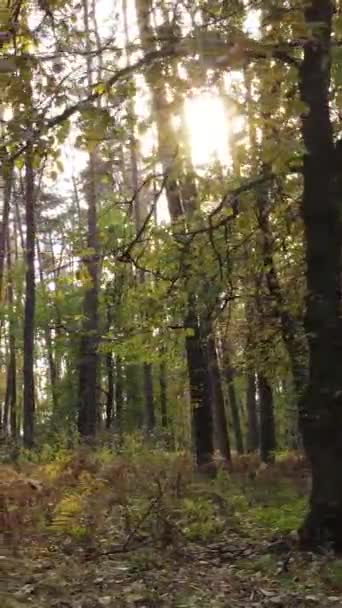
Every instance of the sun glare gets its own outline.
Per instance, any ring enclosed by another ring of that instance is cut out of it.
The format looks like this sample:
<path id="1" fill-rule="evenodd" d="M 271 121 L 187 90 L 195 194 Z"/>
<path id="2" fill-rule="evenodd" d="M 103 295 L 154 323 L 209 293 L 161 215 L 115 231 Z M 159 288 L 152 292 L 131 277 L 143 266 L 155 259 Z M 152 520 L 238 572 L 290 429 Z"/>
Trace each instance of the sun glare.
<path id="1" fill-rule="evenodd" d="M 225 165 L 229 162 L 229 126 L 227 120 L 223 103 L 220 98 L 209 93 L 205 93 L 191 98 L 188 98 L 185 103 L 185 116 L 189 134 L 193 166 L 200 167 L 206 167 L 212 162 L 216 160 Z"/>

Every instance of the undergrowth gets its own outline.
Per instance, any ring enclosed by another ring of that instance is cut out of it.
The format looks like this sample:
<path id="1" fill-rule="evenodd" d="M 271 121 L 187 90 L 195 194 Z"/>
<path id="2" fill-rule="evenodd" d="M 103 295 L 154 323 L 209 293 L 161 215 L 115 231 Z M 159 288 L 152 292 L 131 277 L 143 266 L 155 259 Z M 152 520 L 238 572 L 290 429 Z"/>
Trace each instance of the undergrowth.
<path id="1" fill-rule="evenodd" d="M 263 606 L 263 597 L 272 597 L 276 605 L 297 606 L 296 592 L 311 598 L 317 593 L 326 594 L 334 601 L 342 591 L 342 561 L 329 555 L 313 558 L 296 551 L 293 532 L 301 523 L 306 507 L 308 470 L 301 456 L 294 453 L 283 455 L 273 466 L 263 467 L 256 456 L 235 457 L 232 467 L 219 466 L 216 478 L 194 472 L 191 456 L 185 453 L 173 453 L 140 447 L 138 441 L 133 440 L 117 454 L 109 447 L 47 450 L 31 455 L 21 454 L 15 465 L 0 465 L 0 541 L 0 580 L 3 571 L 26 604 L 39 578 L 39 592 L 46 602 L 36 607 L 51 605 L 56 592 L 61 599 L 59 606 L 82 604 L 70 603 L 70 590 L 96 598 L 101 588 L 101 602 L 91 601 L 88 606 L 131 607 L 169 605 L 173 608 L 184 608 L 201 604 L 214 608 L 227 606 L 227 595 L 248 594 Z M 0 604 L 12 608 L 10 593 L 0 591 Z M 160 596 L 172 599 L 160 605 Z"/>
<path id="2" fill-rule="evenodd" d="M 296 529 L 304 515 L 306 498 L 303 494 L 302 478 L 305 473 L 305 466 L 299 455 L 291 454 L 272 467 L 262 468 L 256 456 L 236 458 L 231 470 L 222 468 L 214 480 L 194 474 L 191 457 L 183 453 L 174 454 L 150 449 L 142 449 L 138 442 L 131 440 L 121 454 L 115 455 L 110 448 L 68 450 L 64 448 L 53 452 L 44 449 L 33 457 L 22 454 L 15 468 L 8 465 L 0 465 L 0 529 L 8 544 L 15 545 L 24 530 L 26 540 L 38 535 L 43 539 L 59 538 L 75 543 L 89 541 L 93 545 L 97 537 L 105 533 L 109 543 L 126 548 L 131 544 L 157 543 L 164 546 L 185 542 L 208 542 L 230 529 L 247 529 L 252 536 L 277 533 L 284 534 Z"/>

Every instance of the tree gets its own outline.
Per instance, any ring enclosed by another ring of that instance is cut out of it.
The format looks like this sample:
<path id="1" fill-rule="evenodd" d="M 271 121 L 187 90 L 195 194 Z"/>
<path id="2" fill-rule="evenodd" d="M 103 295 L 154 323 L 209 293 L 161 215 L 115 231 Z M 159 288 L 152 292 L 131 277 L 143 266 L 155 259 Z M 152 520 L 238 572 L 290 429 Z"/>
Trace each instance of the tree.
<path id="1" fill-rule="evenodd" d="M 201 331 L 196 310 L 195 296 L 189 295 L 188 300 L 188 310 L 184 324 L 191 334 L 187 336 L 185 342 L 189 375 L 190 391 L 193 410 L 193 432 L 197 461 L 199 465 L 205 464 L 212 459 L 213 448 L 212 425 L 212 415 L 210 399 L 209 379 L 205 353 L 201 341 Z M 154 113 L 158 131 L 158 152 L 164 173 L 167 177 L 166 186 L 166 193 L 171 220 L 176 224 L 183 221 L 183 214 L 191 212 L 189 199 L 182 204 L 182 175 L 179 184 L 172 164 L 174 155 L 177 148 L 175 144 L 175 136 L 170 123 L 171 117 L 168 107 L 166 89 L 162 85 L 163 74 L 159 65 L 146 72 L 146 79 L 149 85 L 152 96 Z M 137 0 L 136 7 L 141 43 L 146 56 L 156 50 L 154 33 L 151 24 L 153 8 L 150 0 Z"/>
<path id="2" fill-rule="evenodd" d="M 92 437 L 96 434 L 98 382 L 98 357 L 97 353 L 98 341 L 98 301 L 99 279 L 99 250 L 97 220 L 97 204 L 96 167 L 97 163 L 96 142 L 90 141 L 90 147 L 88 169 L 85 175 L 85 195 L 87 202 L 87 252 L 83 260 L 89 276 L 89 285 L 85 292 L 83 304 L 84 318 L 80 343 L 79 368 L 79 394 L 78 417 L 78 429 L 81 437 Z M 89 9 L 87 0 L 83 0 L 83 13 L 87 52 L 87 78 L 89 90 L 91 92 L 93 81 L 93 69 L 91 51 L 89 17 Z"/>
<path id="3" fill-rule="evenodd" d="M 305 21 L 309 34 L 304 46 L 304 57 L 299 72 L 299 82 L 301 98 L 306 108 L 302 115 L 302 133 L 306 151 L 304 155 L 302 214 L 305 232 L 305 240 L 307 288 L 305 325 L 309 346 L 309 376 L 308 385 L 300 403 L 300 422 L 305 449 L 309 457 L 312 469 L 312 488 L 310 500 L 310 509 L 301 529 L 301 537 L 304 543 L 311 546 L 330 541 L 338 548 L 342 548 L 342 485 L 339 473 L 341 461 L 342 429 L 342 382 L 339 363 L 342 350 L 341 299 L 341 215 L 339 210 L 342 196 L 340 167 L 338 160 L 338 148 L 334 143 L 333 129 L 329 102 L 332 53 L 332 23 L 334 3 L 329 1 L 317 0 L 308 3 L 304 10 Z"/>
<path id="4" fill-rule="evenodd" d="M 34 425 L 35 403 L 34 374 L 34 347 L 35 315 L 35 243 L 36 226 L 35 213 L 35 194 L 33 160 L 33 147 L 28 145 L 25 157 L 25 199 L 26 221 L 26 239 L 25 250 L 26 272 L 25 310 L 24 315 L 24 358 L 23 367 L 24 389 L 23 405 L 24 411 L 23 421 L 24 439 L 24 443 L 25 447 L 29 448 L 33 447 L 34 441 Z"/>

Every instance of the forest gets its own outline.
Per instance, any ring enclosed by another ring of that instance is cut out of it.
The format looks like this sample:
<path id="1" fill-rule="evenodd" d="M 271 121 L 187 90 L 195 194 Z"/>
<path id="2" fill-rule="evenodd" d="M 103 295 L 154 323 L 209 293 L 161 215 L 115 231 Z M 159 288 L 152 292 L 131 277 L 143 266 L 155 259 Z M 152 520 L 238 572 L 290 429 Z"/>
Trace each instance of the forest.
<path id="1" fill-rule="evenodd" d="M 342 606 L 342 210 L 342 0 L 0 0 L 0 601 L 2 608 L 73 608 L 310 607 Z"/>

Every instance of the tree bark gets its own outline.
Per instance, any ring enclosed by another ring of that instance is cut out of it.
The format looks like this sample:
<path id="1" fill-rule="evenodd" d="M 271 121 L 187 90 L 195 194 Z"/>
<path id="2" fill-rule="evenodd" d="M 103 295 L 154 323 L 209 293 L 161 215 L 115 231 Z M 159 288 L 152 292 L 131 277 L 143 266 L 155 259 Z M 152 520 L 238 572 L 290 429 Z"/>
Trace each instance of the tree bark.
<path id="1" fill-rule="evenodd" d="M 231 411 L 234 435 L 235 439 L 235 444 L 238 455 L 244 453 L 243 439 L 240 416 L 239 407 L 237 399 L 236 394 L 234 383 L 234 371 L 231 365 L 229 353 L 228 354 L 227 349 L 224 354 L 225 375 L 227 383 L 228 391 L 228 398 L 229 406 Z"/>
<path id="2" fill-rule="evenodd" d="M 128 101 L 128 112 L 131 124 L 129 139 L 130 158 L 131 170 L 131 183 L 132 195 L 134 198 L 134 207 L 133 207 L 135 222 L 135 226 L 137 234 L 141 228 L 145 218 L 146 212 L 143 206 L 143 201 L 139 187 L 138 147 L 138 144 L 136 139 L 134 130 L 136 121 L 133 98 Z M 154 431 L 155 424 L 155 409 L 153 383 L 153 368 L 151 363 L 143 362 L 144 406 L 144 424 L 147 435 Z M 127 7 L 125 0 L 123 6 L 124 26 L 126 42 L 126 47 L 127 61 L 130 65 L 129 39 Z M 146 280 L 145 272 L 138 270 L 138 282 L 143 285 Z"/>
<path id="3" fill-rule="evenodd" d="M 274 460 L 274 453 L 276 449 L 275 423 L 274 416 L 274 412 L 273 393 L 272 388 L 268 380 L 264 374 L 258 373 L 258 380 L 259 405 L 260 425 L 260 448 L 261 460 L 266 463 L 272 463 Z"/>
<path id="4" fill-rule="evenodd" d="M 28 142 L 25 160 L 25 200 L 26 222 L 26 245 L 25 249 L 26 277 L 24 318 L 24 336 L 23 379 L 24 384 L 23 399 L 23 439 L 25 448 L 32 448 L 34 443 L 35 388 L 34 383 L 34 343 L 35 321 L 35 303 L 36 299 L 35 288 L 35 236 L 36 232 L 35 211 L 34 171 L 32 166 L 33 158 L 33 152 L 32 145 Z"/>
<path id="5" fill-rule="evenodd" d="M 231 455 L 229 435 L 225 407 L 224 394 L 223 394 L 221 373 L 220 369 L 215 340 L 215 338 L 212 334 L 208 336 L 207 345 L 209 377 L 211 391 L 214 428 L 214 434 L 217 440 L 217 445 L 222 457 L 229 463 L 231 460 Z"/>
<path id="6" fill-rule="evenodd" d="M 117 355 L 115 365 L 115 414 L 115 430 L 119 433 L 121 433 L 123 429 L 123 406 L 124 402 L 123 385 L 123 374 L 122 363 L 121 358 Z"/>
<path id="7" fill-rule="evenodd" d="M 0 302 L 2 302 L 3 288 L 3 279 L 6 256 L 6 244 L 8 232 L 9 217 L 12 191 L 13 171 L 13 165 L 2 161 L 2 177 L 4 190 L 3 199 L 2 220 L 0 226 Z"/>
<path id="8" fill-rule="evenodd" d="M 58 411 L 58 392 L 57 385 L 58 379 L 53 348 L 53 343 L 51 333 L 51 328 L 47 326 L 44 329 L 44 333 L 50 377 L 51 391 L 52 401 L 53 405 L 53 409 L 55 413 Z M 47 297 L 47 293 L 45 288 L 41 255 L 41 252 L 38 240 L 37 241 L 37 253 L 39 272 L 40 282 L 41 288 L 43 292 L 45 297 Z"/>
<path id="9" fill-rule="evenodd" d="M 86 290 L 83 305 L 84 319 L 80 343 L 79 362 L 79 396 L 78 419 L 78 429 L 81 437 L 91 437 L 96 435 L 97 404 L 97 391 L 98 357 L 97 353 L 98 339 L 98 251 L 97 228 L 96 191 L 95 181 L 96 177 L 93 163 L 90 161 L 89 191 L 88 196 L 88 229 L 87 246 L 91 253 L 84 259 L 89 275 L 91 285 Z"/>
<path id="10" fill-rule="evenodd" d="M 190 398 L 192 409 L 192 416 L 193 434 L 196 457 L 196 461 L 199 466 L 205 465 L 211 462 L 214 450 L 213 439 L 213 427 L 208 366 L 201 339 L 198 323 L 194 310 L 190 307 L 186 320 L 186 327 L 192 330 L 192 334 L 186 336 L 186 351 L 188 368 L 190 391 Z"/>
<path id="11" fill-rule="evenodd" d="M 248 425 L 247 440 L 247 452 L 254 452 L 258 450 L 259 446 L 259 429 L 257 412 L 256 393 L 256 379 L 254 371 L 250 371 L 247 375 L 247 380 L 246 403 Z"/>
<path id="12" fill-rule="evenodd" d="M 79 366 L 79 393 L 78 416 L 78 430 L 82 438 L 95 437 L 96 431 L 98 390 L 97 392 L 98 362 L 97 348 L 98 344 L 98 293 L 99 271 L 99 247 L 97 229 L 97 204 L 96 173 L 96 152 L 92 150 L 89 154 L 89 162 L 87 174 L 86 195 L 88 207 L 87 212 L 87 246 L 88 252 L 83 260 L 88 272 L 90 283 L 85 292 L 83 305 L 84 319 L 80 343 Z M 87 51 L 87 75 L 89 90 L 92 86 L 92 64 L 90 43 L 89 10 L 87 0 L 83 0 L 83 9 Z"/>
<path id="13" fill-rule="evenodd" d="M 155 425 L 155 417 L 154 400 L 153 383 L 152 368 L 151 364 L 145 362 L 143 365 L 144 394 L 145 409 L 144 418 L 144 425 L 147 435 L 153 432 Z"/>
<path id="14" fill-rule="evenodd" d="M 302 322 L 297 319 L 290 311 L 284 297 L 274 259 L 274 238 L 270 221 L 269 212 L 269 192 L 264 190 L 264 192 L 260 192 L 257 198 L 258 204 L 258 221 L 262 236 L 262 256 L 267 287 L 273 301 L 272 311 L 281 328 L 283 342 L 288 354 L 292 375 L 294 390 L 297 400 L 299 400 L 305 389 L 308 380 L 307 357 L 307 350 L 306 339 L 303 333 Z"/>
<path id="15" fill-rule="evenodd" d="M 9 401 L 10 414 L 9 418 L 10 426 L 10 436 L 15 439 L 17 435 L 17 384 L 16 345 L 15 318 L 13 284 L 12 269 L 12 258 L 9 225 L 8 227 L 7 260 L 8 287 L 7 285 L 8 295 L 8 301 L 10 313 L 9 328 L 9 360 L 7 382 L 9 386 L 8 391 L 10 396 Z"/>
<path id="16" fill-rule="evenodd" d="M 3 280 L 6 255 L 6 251 L 8 244 L 9 215 L 12 189 L 13 169 L 13 164 L 9 165 L 1 159 L 2 164 L 1 167 L 1 189 L 3 192 L 3 199 L 2 220 L 0 224 L 0 304 L 2 304 L 3 296 Z M 9 391 L 10 385 L 8 382 L 9 378 L 9 366 L 7 372 L 6 392 L 3 410 L 0 405 L 0 431 L 2 427 L 6 435 L 8 431 L 10 400 L 10 395 Z M 2 328 L 2 323 L 0 327 L 0 333 Z"/>
<path id="17" fill-rule="evenodd" d="M 106 354 L 105 359 L 107 378 L 106 406 L 106 418 L 105 423 L 107 431 L 112 427 L 114 412 L 114 370 L 113 368 L 114 364 L 113 359 L 113 355 L 111 352 Z"/>
<path id="18" fill-rule="evenodd" d="M 7 227 L 7 288 L 7 293 L 9 312 L 9 354 L 7 366 L 5 402 L 4 407 L 4 428 L 5 434 L 9 433 L 14 440 L 17 435 L 17 399 L 16 376 L 16 345 L 15 322 L 15 317 L 13 290 L 12 263 L 9 225 Z"/>
<path id="19" fill-rule="evenodd" d="M 302 132 L 306 150 L 303 169 L 304 187 L 302 209 L 306 240 L 307 290 L 305 326 L 309 344 L 309 383 L 301 402 L 299 414 L 304 446 L 312 467 L 312 486 L 309 512 L 300 531 L 302 542 L 312 548 L 330 541 L 337 549 L 342 550 L 342 478 L 340 473 L 342 464 L 342 381 L 341 368 L 342 346 L 341 295 L 341 223 L 341 169 L 338 165 L 337 150 L 334 146 L 333 133 L 329 105 L 332 21 L 334 2 L 326 0 L 313 0 L 305 8 L 305 19 L 311 34 L 304 47 L 304 58 L 300 70 L 300 94 L 308 110 L 302 115 Z"/>
<path id="20" fill-rule="evenodd" d="M 161 361 L 159 368 L 159 375 L 160 397 L 161 419 L 161 423 L 163 430 L 167 429 L 168 425 L 167 397 L 167 376 L 166 361 Z"/>

